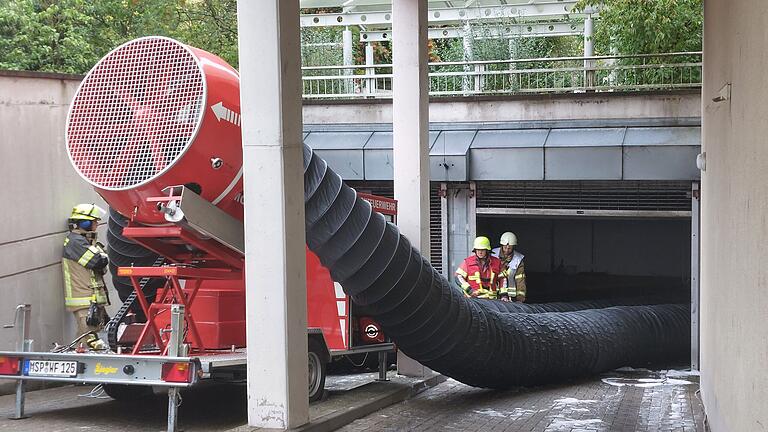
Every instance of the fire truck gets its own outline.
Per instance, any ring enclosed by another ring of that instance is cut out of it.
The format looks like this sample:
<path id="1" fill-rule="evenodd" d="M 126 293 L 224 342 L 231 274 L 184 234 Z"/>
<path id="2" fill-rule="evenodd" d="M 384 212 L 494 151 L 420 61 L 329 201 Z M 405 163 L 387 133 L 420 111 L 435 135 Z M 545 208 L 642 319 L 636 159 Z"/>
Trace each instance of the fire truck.
<path id="1" fill-rule="evenodd" d="M 242 159 L 239 100 L 239 76 L 236 70 L 215 55 L 164 37 L 148 37 L 130 41 L 109 53 L 85 77 L 73 99 L 67 122 L 67 152 L 74 168 L 126 222 L 120 235 L 136 246 L 152 252 L 159 258 L 153 263 L 124 263 L 117 266 L 115 276 L 129 280 L 134 292 L 118 314 L 121 319 L 132 301 L 145 322 L 126 323 L 113 319 L 109 326 L 111 351 L 83 351 L 77 341 L 50 351 L 34 351 L 29 336 L 31 305 L 19 305 L 16 310 L 17 350 L 0 352 L 0 378 L 17 380 L 16 418 L 23 418 L 25 382 L 46 381 L 101 384 L 108 395 L 118 399 L 137 399 L 149 393 L 153 387 L 169 388 L 169 430 L 175 429 L 178 391 L 205 380 L 242 381 L 246 377 L 245 258 L 243 218 Z M 307 331 L 310 400 L 319 400 L 323 395 L 327 364 L 335 358 L 364 353 L 379 355 L 379 379 L 386 379 L 387 356 L 396 346 L 387 341 L 376 322 L 362 314 L 314 253 L 306 249 Z M 392 223 L 396 223 L 397 201 L 372 195 L 358 194 Z M 146 282 L 160 280 L 155 294 L 147 295 Z"/>

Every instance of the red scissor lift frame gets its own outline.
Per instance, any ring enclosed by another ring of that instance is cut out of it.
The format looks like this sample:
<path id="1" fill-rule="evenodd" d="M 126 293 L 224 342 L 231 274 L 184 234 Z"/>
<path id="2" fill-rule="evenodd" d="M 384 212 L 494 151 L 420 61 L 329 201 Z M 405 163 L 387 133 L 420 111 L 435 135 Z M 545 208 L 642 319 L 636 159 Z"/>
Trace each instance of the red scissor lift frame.
<path id="1" fill-rule="evenodd" d="M 212 238 L 203 238 L 184 225 L 157 227 L 137 226 L 134 222 L 130 222 L 123 230 L 123 236 L 166 258 L 166 265 L 159 267 L 119 267 L 117 274 L 130 279 L 138 300 L 147 320 L 131 352 L 132 355 L 139 354 L 144 346 L 153 339 L 157 349 L 151 351 L 167 356 L 169 347 L 168 340 L 160 329 L 157 318 L 163 310 L 169 310 L 174 303 L 184 305 L 184 318 L 187 324 L 192 343 L 189 355 L 202 354 L 207 352 L 192 312 L 192 306 L 203 281 L 208 280 L 242 280 L 244 268 L 244 256 L 240 253 Z M 165 278 L 166 282 L 157 292 L 154 303 L 149 304 L 140 286 L 140 279 L 147 278 Z M 165 196 L 167 197 L 147 198 L 149 202 L 164 203 L 181 199 L 181 196 Z M 182 287 L 181 280 L 192 281 L 191 287 L 188 282 Z"/>

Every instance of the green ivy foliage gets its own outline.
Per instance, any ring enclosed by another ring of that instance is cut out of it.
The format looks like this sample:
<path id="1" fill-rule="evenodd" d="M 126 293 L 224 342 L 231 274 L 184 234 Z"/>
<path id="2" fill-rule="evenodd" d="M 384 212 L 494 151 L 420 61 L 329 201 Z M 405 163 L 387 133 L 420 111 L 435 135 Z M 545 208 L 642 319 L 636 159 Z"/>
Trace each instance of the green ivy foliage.
<path id="1" fill-rule="evenodd" d="M 582 10 L 588 6 L 599 7 L 599 17 L 595 25 L 595 36 L 596 54 L 650 54 L 676 52 L 698 51 L 702 50 L 703 7 L 702 0 L 581 0 L 576 8 Z"/>

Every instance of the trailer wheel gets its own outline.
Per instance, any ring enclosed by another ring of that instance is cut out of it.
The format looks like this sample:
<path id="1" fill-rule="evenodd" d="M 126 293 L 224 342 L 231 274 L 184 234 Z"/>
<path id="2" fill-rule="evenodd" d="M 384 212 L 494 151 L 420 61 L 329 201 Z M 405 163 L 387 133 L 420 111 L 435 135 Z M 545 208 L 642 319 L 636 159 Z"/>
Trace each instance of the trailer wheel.
<path id="1" fill-rule="evenodd" d="M 312 402 L 320 400 L 324 393 L 324 388 L 326 376 L 326 362 L 325 360 L 326 354 L 322 345 L 313 337 L 308 340 L 308 379 L 309 401 Z"/>
<path id="2" fill-rule="evenodd" d="M 151 387 L 135 385 L 113 384 L 103 384 L 103 388 L 105 393 L 117 401 L 127 403 L 135 403 L 154 398 L 154 393 Z"/>

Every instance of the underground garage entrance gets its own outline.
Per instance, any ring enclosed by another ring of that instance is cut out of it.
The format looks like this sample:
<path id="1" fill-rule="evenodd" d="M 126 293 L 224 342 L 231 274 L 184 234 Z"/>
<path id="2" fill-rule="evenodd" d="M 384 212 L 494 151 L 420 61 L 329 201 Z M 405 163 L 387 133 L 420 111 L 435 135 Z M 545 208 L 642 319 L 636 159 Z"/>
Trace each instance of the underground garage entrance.
<path id="1" fill-rule="evenodd" d="M 519 240 L 518 250 L 524 253 L 529 287 L 528 299 L 532 302 L 573 301 L 588 299 L 623 297 L 657 298 L 672 302 L 689 302 L 691 293 L 691 275 L 699 263 L 695 253 L 692 267 L 692 244 L 699 225 L 692 220 L 698 220 L 697 201 L 692 197 L 692 182 L 594 182 L 526 182 L 481 184 L 477 186 L 476 212 L 476 234 L 489 236 L 495 244 L 504 231 L 514 231 Z"/>
<path id="2" fill-rule="evenodd" d="M 488 235 L 495 245 L 503 232 L 512 231 L 517 235 L 519 242 L 518 250 L 525 255 L 529 302 L 536 303 L 622 297 L 662 298 L 671 302 L 687 302 L 690 295 L 690 273 L 691 226 L 689 218 L 574 217 L 541 214 L 536 216 L 495 214 L 485 214 L 477 216 L 477 235 Z"/>

